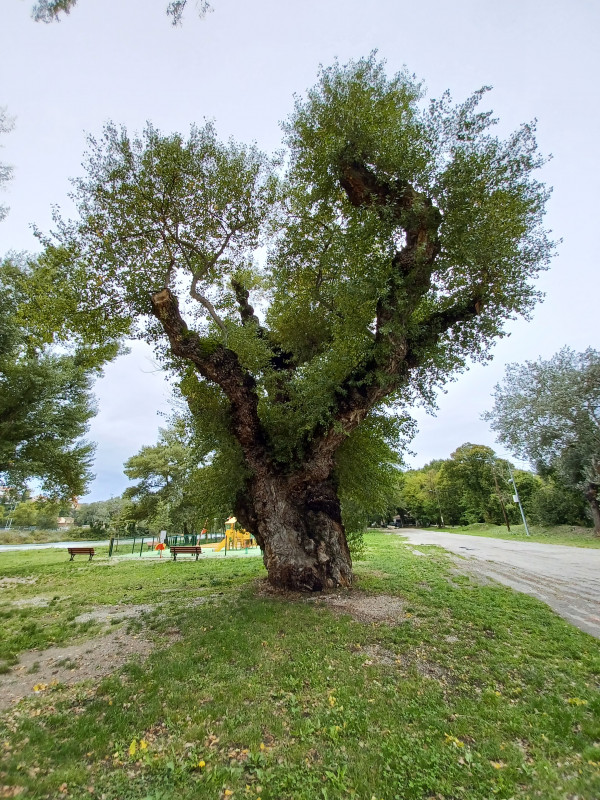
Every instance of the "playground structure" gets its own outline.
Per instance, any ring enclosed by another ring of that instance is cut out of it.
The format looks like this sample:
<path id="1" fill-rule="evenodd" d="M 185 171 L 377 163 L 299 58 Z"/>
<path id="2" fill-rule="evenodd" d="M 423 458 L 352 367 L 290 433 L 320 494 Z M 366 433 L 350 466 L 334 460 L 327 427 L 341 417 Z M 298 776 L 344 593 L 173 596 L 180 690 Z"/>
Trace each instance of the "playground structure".
<path id="1" fill-rule="evenodd" d="M 231 517 L 226 520 L 215 518 L 209 528 L 208 519 L 200 534 L 172 534 L 165 537 L 166 549 L 175 546 L 201 546 L 207 556 L 221 552 L 225 555 L 232 551 L 244 551 L 248 555 L 248 550 L 257 547 L 256 541 L 250 533 L 242 528 L 236 528 L 237 522 L 236 517 Z M 110 538 L 109 547 L 109 556 L 155 556 L 162 557 L 162 553 L 156 549 L 160 542 L 160 537 L 147 533 L 141 533 L 127 536 L 115 536 Z"/>
<path id="2" fill-rule="evenodd" d="M 218 552 L 223 549 L 227 550 L 246 549 L 256 546 L 256 541 L 249 532 L 242 528 L 236 529 L 237 518 L 231 517 L 225 521 L 225 536 L 222 541 L 217 544 L 214 548 L 214 552 Z"/>

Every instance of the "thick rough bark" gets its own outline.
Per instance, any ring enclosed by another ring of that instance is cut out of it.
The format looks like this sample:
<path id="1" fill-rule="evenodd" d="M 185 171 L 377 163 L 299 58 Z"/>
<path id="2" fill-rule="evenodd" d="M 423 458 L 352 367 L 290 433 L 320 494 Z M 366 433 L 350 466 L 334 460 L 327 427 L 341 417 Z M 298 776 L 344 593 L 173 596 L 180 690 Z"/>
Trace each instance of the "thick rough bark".
<path id="1" fill-rule="evenodd" d="M 238 505 L 236 512 L 241 523 L 253 533 L 261 547 L 269 581 L 274 585 L 300 591 L 317 591 L 337 587 L 349 587 L 352 582 L 352 563 L 341 518 L 340 505 L 336 490 L 331 481 L 318 481 L 308 484 L 298 481 L 298 476 L 285 478 L 279 477 L 258 478 L 254 476 L 245 498 Z"/>
<path id="2" fill-rule="evenodd" d="M 594 527 L 594 532 L 595 536 L 600 537 L 600 503 L 598 495 L 600 487 L 597 483 L 589 483 L 586 490 L 585 495 L 590 507 L 591 514 Z"/>

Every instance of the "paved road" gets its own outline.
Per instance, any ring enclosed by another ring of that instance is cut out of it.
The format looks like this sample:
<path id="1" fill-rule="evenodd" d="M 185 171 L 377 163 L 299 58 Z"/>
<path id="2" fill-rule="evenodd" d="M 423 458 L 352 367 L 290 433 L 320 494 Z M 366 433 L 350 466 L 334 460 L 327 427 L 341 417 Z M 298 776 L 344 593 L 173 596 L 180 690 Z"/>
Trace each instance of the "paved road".
<path id="1" fill-rule="evenodd" d="M 414 545 L 436 545 L 472 561 L 463 563 L 467 570 L 488 576 L 515 589 L 536 597 L 545 602 L 560 615 L 581 629 L 600 639 L 600 550 L 511 540 L 489 538 L 411 529 L 404 529 L 398 534 L 405 537 Z"/>
<path id="2" fill-rule="evenodd" d="M 0 545 L 0 553 L 5 552 L 55 548 L 63 548 L 81 546 L 107 546 L 110 544 L 109 540 L 101 540 L 103 541 L 93 540 L 88 541 L 80 540 L 75 541 L 63 541 L 57 542 L 35 543 L 8 545 Z"/>

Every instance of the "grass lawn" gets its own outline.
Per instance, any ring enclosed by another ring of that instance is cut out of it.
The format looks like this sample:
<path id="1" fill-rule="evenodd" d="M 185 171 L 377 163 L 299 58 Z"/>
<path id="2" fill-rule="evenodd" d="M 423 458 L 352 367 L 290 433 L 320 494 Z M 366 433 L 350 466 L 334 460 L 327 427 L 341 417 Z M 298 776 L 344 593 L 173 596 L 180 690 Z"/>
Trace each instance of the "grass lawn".
<path id="1" fill-rule="evenodd" d="M 427 530 L 464 534 L 494 538 L 520 540 L 548 544 L 553 544 L 592 548 L 600 548 L 600 537 L 595 537 L 593 528 L 564 525 L 556 526 L 539 526 L 529 525 L 530 537 L 526 535 L 524 525 L 511 525 L 511 532 L 507 530 L 505 526 L 494 525 L 486 523 L 476 523 L 471 525 L 442 528 L 428 528 Z"/>
<path id="2" fill-rule="evenodd" d="M 442 550 L 420 547 L 428 556 L 419 558 L 403 540 L 370 531 L 364 559 L 356 563 L 357 587 L 351 600 L 357 607 L 390 609 L 389 619 L 356 618 L 322 599 L 280 595 L 267 590 L 261 558 L 196 561 L 68 561 L 65 551 L 49 550 L 2 554 L 0 565 L 0 667 L 9 678 L 19 655 L 27 650 L 92 640 L 104 630 L 100 621 L 77 622 L 78 616 L 101 606 L 151 606 L 143 615 L 109 627 L 127 626 L 130 636 L 153 640 L 155 648 L 145 661 L 135 659 L 99 680 L 67 685 L 40 684 L 37 693 L 0 713 L 0 797 L 144 800 L 251 798 L 265 800 L 413 800 L 503 799 L 590 800 L 600 797 L 600 642 L 564 622 L 539 601 L 499 586 L 480 586 L 458 574 Z"/>

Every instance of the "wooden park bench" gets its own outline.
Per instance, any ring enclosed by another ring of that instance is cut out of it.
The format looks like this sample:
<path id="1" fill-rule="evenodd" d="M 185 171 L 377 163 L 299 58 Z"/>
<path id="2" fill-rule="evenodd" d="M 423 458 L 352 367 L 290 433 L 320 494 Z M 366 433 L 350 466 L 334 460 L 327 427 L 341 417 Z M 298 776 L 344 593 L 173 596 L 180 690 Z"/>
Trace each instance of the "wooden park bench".
<path id="1" fill-rule="evenodd" d="M 196 560 L 198 560 L 198 556 L 203 552 L 201 546 L 195 545 L 170 545 L 170 551 L 173 557 L 173 559 L 175 562 L 177 554 L 183 554 L 187 553 L 196 555 Z"/>
<path id="2" fill-rule="evenodd" d="M 68 547 L 68 552 L 70 555 L 70 561 L 73 561 L 76 554 L 89 555 L 89 560 L 91 560 L 95 554 L 95 549 L 92 547 Z"/>

